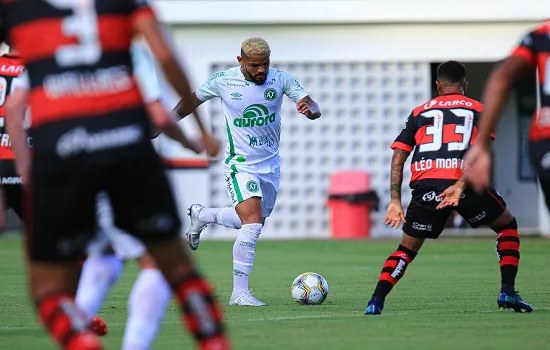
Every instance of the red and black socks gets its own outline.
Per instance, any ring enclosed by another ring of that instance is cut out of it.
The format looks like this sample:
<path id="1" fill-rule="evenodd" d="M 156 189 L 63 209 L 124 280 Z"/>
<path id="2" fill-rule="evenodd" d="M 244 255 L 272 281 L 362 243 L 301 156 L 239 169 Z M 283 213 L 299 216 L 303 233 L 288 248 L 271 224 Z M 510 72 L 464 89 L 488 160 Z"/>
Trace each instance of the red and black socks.
<path id="1" fill-rule="evenodd" d="M 183 313 L 187 327 L 197 340 L 198 348 L 202 350 L 226 350 L 230 349 L 230 343 L 224 332 L 223 325 L 223 317 L 221 309 L 215 300 L 210 286 L 204 279 L 197 275 L 193 275 L 188 277 L 183 281 L 173 286 L 174 292 Z"/>
<path id="2" fill-rule="evenodd" d="M 399 245 L 398 249 L 392 254 L 388 258 L 385 262 L 378 282 L 375 290 L 373 294 L 373 297 L 384 300 L 385 298 L 390 292 L 393 287 L 404 275 L 409 264 L 413 261 L 417 254 L 417 253 L 401 245 Z"/>
<path id="3" fill-rule="evenodd" d="M 502 291 L 514 292 L 516 275 L 517 275 L 520 257 L 520 241 L 515 217 L 510 223 L 502 227 L 497 230 L 496 253 L 499 260 L 501 273 Z"/>
<path id="4" fill-rule="evenodd" d="M 78 309 L 74 302 L 74 295 L 59 292 L 48 296 L 42 299 L 38 304 L 38 308 L 40 319 L 47 329 L 50 335 L 63 349 L 72 350 L 99 350 L 103 348 L 98 337 L 89 330 L 89 322 L 87 317 L 82 311 Z"/>

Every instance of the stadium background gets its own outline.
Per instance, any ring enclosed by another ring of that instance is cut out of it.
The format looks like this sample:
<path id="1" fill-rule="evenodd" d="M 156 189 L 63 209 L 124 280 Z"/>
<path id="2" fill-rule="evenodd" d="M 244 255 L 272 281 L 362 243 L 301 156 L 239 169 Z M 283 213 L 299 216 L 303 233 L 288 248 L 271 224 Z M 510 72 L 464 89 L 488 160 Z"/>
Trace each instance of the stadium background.
<path id="1" fill-rule="evenodd" d="M 410 1 L 406 0 L 265 0 L 261 1 L 205 0 L 153 0 L 159 16 L 169 27 L 174 39 L 174 44 L 191 78 L 192 86 L 196 88 L 214 72 L 235 65 L 241 41 L 248 37 L 261 36 L 269 42 L 272 50 L 272 66 L 288 71 L 296 77 L 322 107 L 323 117 L 313 122 L 301 117 L 287 98 L 283 104 L 281 154 L 283 160 L 280 193 L 276 207 L 263 236 L 272 239 L 330 238 L 330 214 L 326 204 L 330 174 L 339 170 L 359 169 L 370 173 L 372 187 L 380 198 L 380 211 L 373 213 L 372 237 L 400 236 L 400 231 L 386 229 L 381 223 L 389 198 L 390 143 L 401 128 L 411 109 L 434 96 L 434 74 L 437 63 L 450 59 L 460 60 L 467 65 L 470 83 L 469 96 L 478 100 L 492 65 L 507 54 L 525 32 L 541 19 L 548 7 L 543 1 L 481 0 Z M 494 178 L 496 187 L 506 199 L 523 232 L 550 234 L 550 222 L 526 154 L 525 139 L 528 122 L 535 107 L 534 77 L 528 77 L 512 96 L 497 132 Z M 170 171 L 182 214 L 192 202 L 221 207 L 229 204 L 219 163 L 195 156 L 162 136 L 156 142 L 159 151 L 172 167 Z M 226 137 L 219 99 L 202 105 L 201 111 L 214 134 L 225 143 Z M 235 236 L 234 230 L 214 226 L 204 233 L 206 239 L 225 239 Z M 178 99 L 163 80 L 166 106 L 173 107 Z M 447 230 L 446 235 L 483 234 L 488 232 L 482 229 L 476 232 L 469 230 Z M 180 123 L 187 133 L 197 132 L 192 119 Z M 404 204 L 410 197 L 407 169 L 404 182 Z M 10 228 L 19 225 L 10 214 Z"/>

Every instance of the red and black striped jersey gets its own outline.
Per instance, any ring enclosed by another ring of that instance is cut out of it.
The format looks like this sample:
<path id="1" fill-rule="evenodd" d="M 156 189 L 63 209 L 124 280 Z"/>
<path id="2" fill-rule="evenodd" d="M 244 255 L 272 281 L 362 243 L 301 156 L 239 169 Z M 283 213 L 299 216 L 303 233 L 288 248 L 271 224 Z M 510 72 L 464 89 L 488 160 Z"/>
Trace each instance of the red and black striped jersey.
<path id="1" fill-rule="evenodd" d="M 143 106 L 142 98 L 132 74 L 132 65 L 129 50 L 134 33 L 133 22 L 140 16 L 155 16 L 145 0 L 0 0 L 3 25 L 7 27 L 10 44 L 18 51 L 25 63 L 30 81 L 30 105 L 32 112 L 32 129 L 44 124 L 71 119 L 91 117 L 100 117 L 109 113 Z"/>
<path id="2" fill-rule="evenodd" d="M 10 159 L 14 159 L 15 157 L 11 147 L 10 136 L 6 133 L 5 124 L 5 105 L 12 90 L 12 83 L 14 79 L 21 75 L 25 69 L 25 68 L 20 58 L 15 55 L 5 54 L 0 57 L 0 160 Z"/>
<path id="3" fill-rule="evenodd" d="M 425 179 L 446 180 L 457 180 L 461 177 L 463 169 L 463 157 L 468 149 L 475 141 L 478 131 L 476 126 L 482 109 L 482 104 L 461 94 L 448 94 L 437 97 L 414 109 L 401 132 L 391 146 L 392 149 L 400 149 L 410 152 L 414 151 L 411 163 L 411 169 L 412 173 L 411 184 L 416 181 Z"/>
<path id="4" fill-rule="evenodd" d="M 533 141 L 550 138 L 550 20 L 548 20 L 526 35 L 518 46 L 513 51 L 511 55 L 522 58 L 534 68 L 538 70 L 541 109 L 536 112 L 531 125 L 529 138 Z"/>

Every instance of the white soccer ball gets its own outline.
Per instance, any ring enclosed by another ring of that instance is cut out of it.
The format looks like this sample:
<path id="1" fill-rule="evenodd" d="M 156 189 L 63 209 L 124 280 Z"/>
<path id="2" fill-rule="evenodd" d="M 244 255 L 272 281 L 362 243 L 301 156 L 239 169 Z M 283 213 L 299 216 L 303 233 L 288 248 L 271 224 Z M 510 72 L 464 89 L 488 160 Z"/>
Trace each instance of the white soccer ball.
<path id="1" fill-rule="evenodd" d="M 312 305 L 318 305 L 324 302 L 328 295 L 328 284 L 324 277 L 319 274 L 311 272 L 306 272 L 297 277 L 292 284 L 291 288 L 292 296 L 297 303 Z"/>

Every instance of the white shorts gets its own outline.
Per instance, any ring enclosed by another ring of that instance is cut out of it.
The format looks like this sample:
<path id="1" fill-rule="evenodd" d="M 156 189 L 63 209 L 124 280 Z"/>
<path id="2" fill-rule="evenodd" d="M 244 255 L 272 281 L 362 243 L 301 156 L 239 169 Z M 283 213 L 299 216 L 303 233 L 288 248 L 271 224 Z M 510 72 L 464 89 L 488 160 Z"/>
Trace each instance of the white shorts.
<path id="1" fill-rule="evenodd" d="M 107 194 L 99 194 L 97 198 L 96 211 L 98 227 L 98 231 L 95 238 L 88 247 L 88 253 L 90 256 L 96 254 L 103 254 L 103 251 L 110 245 L 113 249 L 117 257 L 123 260 L 134 260 L 144 255 L 146 251 L 144 244 L 137 238 L 121 230 L 114 225 L 114 219 L 111 205 Z"/>
<path id="2" fill-rule="evenodd" d="M 226 167 L 224 171 L 225 180 L 229 196 L 232 201 L 234 206 L 252 197 L 262 197 L 262 212 L 264 219 L 270 216 L 274 208 L 279 189 L 280 179 L 280 171 L 278 167 L 269 173 L 254 173 L 240 170 L 236 172 L 231 169 Z"/>

